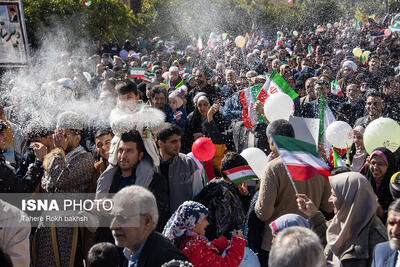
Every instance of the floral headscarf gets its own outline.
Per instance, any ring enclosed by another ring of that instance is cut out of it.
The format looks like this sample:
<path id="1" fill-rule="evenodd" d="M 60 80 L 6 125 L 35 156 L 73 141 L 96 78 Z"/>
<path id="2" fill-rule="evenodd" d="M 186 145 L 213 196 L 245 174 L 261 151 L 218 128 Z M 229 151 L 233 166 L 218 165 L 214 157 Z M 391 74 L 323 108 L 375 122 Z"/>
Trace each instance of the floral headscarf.
<path id="1" fill-rule="evenodd" d="M 191 230 L 200 222 L 205 218 L 208 213 L 208 209 L 203 205 L 197 202 L 191 201 L 186 201 L 180 205 L 173 215 L 171 217 L 165 227 L 163 231 L 163 235 L 167 237 L 168 239 L 173 240 L 178 237 L 180 237 L 188 233 L 191 233 Z"/>

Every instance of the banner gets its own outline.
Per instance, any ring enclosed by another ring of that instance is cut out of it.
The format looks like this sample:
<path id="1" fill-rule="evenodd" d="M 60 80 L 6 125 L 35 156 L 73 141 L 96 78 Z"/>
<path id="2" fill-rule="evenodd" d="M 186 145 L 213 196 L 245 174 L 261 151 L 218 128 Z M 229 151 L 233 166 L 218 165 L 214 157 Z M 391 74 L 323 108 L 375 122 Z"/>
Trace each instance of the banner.
<path id="1" fill-rule="evenodd" d="M 0 67 L 18 67 L 27 65 L 28 61 L 28 45 L 25 22 L 21 0 L 5 0 L 0 2 Z"/>

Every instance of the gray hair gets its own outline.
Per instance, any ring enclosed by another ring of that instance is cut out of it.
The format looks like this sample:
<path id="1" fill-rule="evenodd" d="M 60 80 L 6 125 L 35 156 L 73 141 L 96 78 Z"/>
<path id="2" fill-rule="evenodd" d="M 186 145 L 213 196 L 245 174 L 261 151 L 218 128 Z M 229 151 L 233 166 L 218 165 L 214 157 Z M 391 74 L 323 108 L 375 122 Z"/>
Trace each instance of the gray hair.
<path id="1" fill-rule="evenodd" d="M 393 211 L 400 212 L 400 199 L 398 199 L 394 201 L 389 205 L 388 209 L 388 213 L 390 211 Z"/>
<path id="2" fill-rule="evenodd" d="M 304 227 L 296 226 L 289 227 L 278 233 L 270 251 L 268 263 L 269 267 L 322 267 L 325 263 L 323 248 L 319 238 L 313 231 Z"/>
<path id="3" fill-rule="evenodd" d="M 114 203 L 118 202 L 133 209 L 139 209 L 139 214 L 150 214 L 152 218 L 153 224 L 153 229 L 155 228 L 158 222 L 159 217 L 157 205 L 155 197 L 152 192 L 145 188 L 141 186 L 136 185 L 132 185 L 123 188 L 114 195 L 113 199 Z"/>
<path id="4" fill-rule="evenodd" d="M 179 71 L 178 67 L 174 66 L 172 66 L 169 68 L 169 72 L 178 72 Z"/>

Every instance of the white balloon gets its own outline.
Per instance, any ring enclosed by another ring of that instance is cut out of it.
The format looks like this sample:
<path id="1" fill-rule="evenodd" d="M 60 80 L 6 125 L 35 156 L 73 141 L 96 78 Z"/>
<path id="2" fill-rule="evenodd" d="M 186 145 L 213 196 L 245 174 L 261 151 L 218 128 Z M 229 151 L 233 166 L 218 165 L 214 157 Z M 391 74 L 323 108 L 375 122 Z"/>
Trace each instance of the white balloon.
<path id="1" fill-rule="evenodd" d="M 289 117 L 294 114 L 294 103 L 290 96 L 284 93 L 274 93 L 276 94 L 271 94 L 267 99 L 264 105 L 264 113 L 269 122 L 271 122 L 275 120 L 282 119 L 289 120 Z"/>
<path id="2" fill-rule="evenodd" d="M 349 149 L 353 142 L 352 133 L 352 127 L 347 123 L 343 121 L 335 121 L 328 126 L 326 130 L 326 135 L 327 141 L 335 147 L 337 148 L 344 149 L 346 148 L 346 143 Z"/>
<path id="3" fill-rule="evenodd" d="M 389 118 L 380 118 L 371 122 L 366 128 L 364 134 L 364 145 L 366 150 L 368 154 L 371 154 L 373 150 L 379 147 L 385 147 L 394 153 L 400 145 L 400 128 L 399 124 L 395 121 Z"/>
<path id="4" fill-rule="evenodd" d="M 267 162 L 267 157 L 266 155 L 261 149 L 253 147 L 249 147 L 241 152 L 240 155 L 245 158 L 249 165 L 258 177 L 258 178 L 262 178 L 263 172 Z"/>
<path id="5" fill-rule="evenodd" d="M 330 23 L 328 23 L 327 26 L 327 28 L 332 28 L 332 24 Z"/>

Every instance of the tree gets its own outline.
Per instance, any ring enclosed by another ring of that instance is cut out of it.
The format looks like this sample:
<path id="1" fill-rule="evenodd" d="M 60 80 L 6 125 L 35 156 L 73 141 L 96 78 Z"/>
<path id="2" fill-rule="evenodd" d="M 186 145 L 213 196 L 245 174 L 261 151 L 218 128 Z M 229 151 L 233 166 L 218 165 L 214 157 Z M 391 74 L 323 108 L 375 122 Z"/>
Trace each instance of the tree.
<path id="1" fill-rule="evenodd" d="M 83 4 L 83 0 L 75 1 L 77 0 L 23 0 L 23 4 L 29 42 L 36 46 L 40 37 L 40 29 L 52 27 L 56 21 L 61 25 L 71 27 L 75 33 L 79 33 L 84 37 L 89 37 L 95 40 L 107 41 L 111 39 L 116 39 L 120 42 L 135 35 L 140 30 L 135 22 L 136 18 L 131 10 L 119 0 L 100 0 L 92 1 L 91 5 L 87 7 Z"/>

